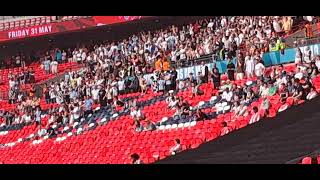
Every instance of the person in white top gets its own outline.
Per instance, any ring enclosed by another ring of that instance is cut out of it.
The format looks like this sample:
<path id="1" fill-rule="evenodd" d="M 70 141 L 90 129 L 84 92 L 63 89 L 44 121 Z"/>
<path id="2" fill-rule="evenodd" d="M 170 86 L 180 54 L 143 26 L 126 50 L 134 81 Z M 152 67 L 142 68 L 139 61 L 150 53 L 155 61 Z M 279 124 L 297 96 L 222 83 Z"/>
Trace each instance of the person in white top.
<path id="1" fill-rule="evenodd" d="M 81 55 L 82 62 L 83 61 L 85 60 L 87 56 L 86 57 L 86 52 L 83 51 Z"/>
<path id="2" fill-rule="evenodd" d="M 315 87 L 311 87 L 310 91 L 307 96 L 306 99 L 309 100 L 310 100 L 318 96 L 317 90 L 316 92 L 314 88 Z"/>
<path id="3" fill-rule="evenodd" d="M 258 77 L 260 77 L 264 75 L 265 71 L 265 67 L 261 62 L 261 60 L 259 63 L 255 65 L 255 75 Z"/>
<path id="4" fill-rule="evenodd" d="M 296 64 L 301 64 L 302 60 L 302 53 L 300 48 L 298 48 L 300 47 L 296 48 L 295 61 Z"/>
<path id="5" fill-rule="evenodd" d="M 223 91 L 221 98 L 222 96 L 222 100 L 227 100 L 225 101 L 230 102 L 231 101 L 233 96 L 233 92 L 228 89 L 230 88 L 226 88 L 224 92 Z"/>
<path id="6" fill-rule="evenodd" d="M 260 87 L 259 92 L 260 96 L 267 96 L 269 93 L 269 89 L 266 83 L 263 83 Z"/>
<path id="7" fill-rule="evenodd" d="M 117 82 L 119 93 L 120 95 L 124 93 L 125 87 L 124 80 L 120 79 L 122 80 L 120 80 Z"/>
<path id="8" fill-rule="evenodd" d="M 246 77 L 248 78 L 252 78 L 254 74 L 255 65 L 255 61 L 254 58 L 249 56 L 249 53 L 245 58 L 245 67 Z"/>
<path id="9" fill-rule="evenodd" d="M 305 50 L 303 55 L 303 59 L 305 63 L 310 63 L 312 58 L 312 52 L 308 46 L 305 48 Z"/>
<path id="10" fill-rule="evenodd" d="M 31 116 L 27 111 L 27 113 L 23 115 L 21 119 L 22 121 L 23 122 L 27 123 L 31 122 Z"/>
<path id="11" fill-rule="evenodd" d="M 278 33 L 282 31 L 281 27 L 278 21 L 279 20 L 274 20 L 273 23 L 273 27 L 276 33 L 277 32 Z"/>
<path id="12" fill-rule="evenodd" d="M 320 56 L 319 55 L 315 57 L 315 64 L 319 71 L 320 71 Z"/>
<path id="13" fill-rule="evenodd" d="M 73 116 L 73 120 L 76 121 L 80 118 L 81 112 L 80 108 L 75 102 L 74 107 L 72 111 Z"/>
<path id="14" fill-rule="evenodd" d="M 57 74 L 58 72 L 58 62 L 55 60 L 53 60 L 50 64 L 51 69 L 51 73 L 53 74 Z"/>
<path id="15" fill-rule="evenodd" d="M 259 121 L 260 119 L 260 115 L 258 111 L 258 108 L 257 107 L 253 107 L 253 111 L 252 109 L 253 113 L 250 119 L 249 124 L 252 124 Z"/>
<path id="16" fill-rule="evenodd" d="M 12 77 L 9 81 L 9 89 L 12 89 L 14 87 L 15 83 L 14 79 Z"/>
<path id="17" fill-rule="evenodd" d="M 97 85 L 96 87 L 95 85 L 91 91 L 92 98 L 95 103 L 97 103 L 99 98 L 99 93 L 100 89 L 98 87 L 97 89 Z"/>
<path id="18" fill-rule="evenodd" d="M 181 147 L 180 139 L 175 139 L 175 144 L 170 150 L 170 154 L 174 155 L 182 150 L 182 145 Z"/>
<path id="19" fill-rule="evenodd" d="M 130 113 L 131 116 L 135 119 L 140 119 L 140 118 L 142 115 L 140 109 L 136 108 L 138 107 L 133 107 Z"/>

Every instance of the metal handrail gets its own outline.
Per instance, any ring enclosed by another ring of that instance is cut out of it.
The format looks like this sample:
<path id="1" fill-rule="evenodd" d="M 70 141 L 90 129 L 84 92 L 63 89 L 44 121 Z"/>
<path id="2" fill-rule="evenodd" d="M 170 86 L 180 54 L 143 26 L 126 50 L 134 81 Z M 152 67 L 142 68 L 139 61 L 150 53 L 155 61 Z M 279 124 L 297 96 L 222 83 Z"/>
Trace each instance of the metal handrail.
<path id="1" fill-rule="evenodd" d="M 296 164 L 300 162 L 303 158 L 308 157 L 314 158 L 318 156 L 319 154 L 320 156 L 320 150 L 316 150 L 316 151 L 310 153 L 306 155 L 301 156 L 299 157 L 286 162 L 285 164 Z"/>

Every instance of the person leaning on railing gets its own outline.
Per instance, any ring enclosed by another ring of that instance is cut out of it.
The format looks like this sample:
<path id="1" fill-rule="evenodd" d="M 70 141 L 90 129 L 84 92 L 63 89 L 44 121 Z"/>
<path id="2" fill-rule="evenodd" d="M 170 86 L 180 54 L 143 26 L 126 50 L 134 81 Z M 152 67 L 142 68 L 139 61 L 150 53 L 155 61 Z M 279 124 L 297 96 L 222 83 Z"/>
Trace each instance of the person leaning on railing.
<path id="1" fill-rule="evenodd" d="M 284 51 L 284 50 L 286 46 L 285 45 L 284 41 L 280 39 L 277 39 L 276 42 L 274 38 L 269 45 L 269 51 L 271 52 L 275 51 L 279 51 L 280 50 L 283 55 Z"/>

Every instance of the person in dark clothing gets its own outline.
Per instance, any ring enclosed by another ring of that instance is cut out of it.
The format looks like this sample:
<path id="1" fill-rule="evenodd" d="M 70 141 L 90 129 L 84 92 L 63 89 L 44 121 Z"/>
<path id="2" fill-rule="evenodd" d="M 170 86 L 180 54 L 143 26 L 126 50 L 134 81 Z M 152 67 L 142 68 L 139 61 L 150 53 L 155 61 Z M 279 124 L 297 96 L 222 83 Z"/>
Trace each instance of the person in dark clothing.
<path id="1" fill-rule="evenodd" d="M 234 77 L 235 67 L 234 63 L 229 59 L 228 61 L 227 68 L 228 79 L 231 81 L 234 81 Z"/>
<path id="2" fill-rule="evenodd" d="M 205 66 L 204 73 L 202 77 L 202 82 L 204 83 L 208 83 L 209 74 L 209 70 L 208 66 Z"/>
<path id="3" fill-rule="evenodd" d="M 219 73 L 217 68 L 213 68 L 211 77 L 213 82 L 214 88 L 214 89 L 218 89 L 220 86 L 220 79 L 221 81 L 220 77 L 220 73 Z"/>
<path id="4" fill-rule="evenodd" d="M 48 87 L 46 87 L 44 91 L 45 99 L 46 103 L 48 104 L 52 103 L 51 102 L 50 98 L 51 100 Z"/>
<path id="5" fill-rule="evenodd" d="M 29 73 L 29 80 L 28 78 L 29 82 L 30 83 L 35 83 L 35 71 L 36 70 L 32 69 L 31 70 Z"/>
<path id="6" fill-rule="evenodd" d="M 64 102 L 65 102 L 69 104 L 70 102 L 70 95 L 68 91 L 69 90 L 65 90 L 63 93 L 64 97 Z"/>
<path id="7" fill-rule="evenodd" d="M 50 126 L 47 130 L 47 135 L 50 137 L 48 138 L 52 138 L 56 137 L 57 134 L 56 133 L 54 129 Z"/>
<path id="8" fill-rule="evenodd" d="M 301 83 L 302 86 L 306 95 L 311 91 L 311 89 L 313 86 L 310 80 L 311 79 L 305 78 L 304 79 L 304 83 Z"/>
<path id="9" fill-rule="evenodd" d="M 9 112 L 5 112 L 4 116 L 6 123 L 7 126 L 11 125 L 13 121 L 13 117 L 14 118 L 12 114 Z"/>
<path id="10" fill-rule="evenodd" d="M 124 102 L 120 100 L 116 95 L 114 98 L 114 105 L 117 107 L 122 107 L 126 104 Z"/>
<path id="11" fill-rule="evenodd" d="M 134 76 L 132 79 L 130 86 L 130 89 L 134 92 L 138 92 L 139 90 L 139 86 L 140 88 L 139 83 L 139 78 L 138 80 L 137 76 Z"/>
<path id="12" fill-rule="evenodd" d="M 150 131 L 156 130 L 156 125 L 152 122 L 149 120 L 147 120 L 147 127 L 146 125 L 145 130 Z"/>
<path id="13" fill-rule="evenodd" d="M 63 113 L 59 113 L 57 118 L 56 121 L 58 124 L 62 124 L 63 122 Z"/>
<path id="14" fill-rule="evenodd" d="M 305 90 L 302 85 L 299 81 L 299 79 L 295 79 L 294 82 L 294 93 L 293 95 L 295 105 L 296 103 L 297 105 L 300 100 L 305 100 L 306 98 L 306 94 Z"/>
<path id="15" fill-rule="evenodd" d="M 314 62 L 311 62 L 310 67 L 308 71 L 308 75 L 311 77 L 314 77 L 319 74 L 319 71 Z"/>
<path id="16" fill-rule="evenodd" d="M 171 71 L 170 70 L 170 74 L 173 76 L 171 76 L 172 80 L 172 88 L 170 89 L 176 89 L 176 85 L 178 84 L 176 84 L 178 73 L 174 67 L 173 67 Z"/>
<path id="17" fill-rule="evenodd" d="M 107 105 L 107 101 L 106 92 L 104 88 L 101 88 L 99 92 L 99 102 L 101 106 L 102 107 L 108 106 Z"/>
<path id="18" fill-rule="evenodd" d="M 244 75 L 244 59 L 242 54 L 240 53 L 237 58 L 237 62 L 236 60 L 237 64 L 236 71 L 237 72 L 236 79 L 239 80 L 243 79 Z"/>
<path id="19" fill-rule="evenodd" d="M 195 115 L 195 119 L 196 121 L 200 121 L 209 119 L 209 118 L 206 114 L 201 111 L 201 109 L 197 109 Z"/>
<path id="20" fill-rule="evenodd" d="M 133 164 L 142 164 L 144 163 L 140 160 L 140 156 L 137 154 L 135 153 L 131 155 L 132 163 Z"/>

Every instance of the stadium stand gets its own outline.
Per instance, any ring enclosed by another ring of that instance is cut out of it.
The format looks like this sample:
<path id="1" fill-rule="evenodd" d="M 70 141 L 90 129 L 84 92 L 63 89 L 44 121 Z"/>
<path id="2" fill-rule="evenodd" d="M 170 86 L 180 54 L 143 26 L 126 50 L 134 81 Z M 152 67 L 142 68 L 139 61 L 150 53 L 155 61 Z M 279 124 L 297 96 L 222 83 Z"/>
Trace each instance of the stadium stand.
<path id="1" fill-rule="evenodd" d="M 263 117 L 274 117 L 277 113 L 314 98 L 320 90 L 319 78 L 318 56 L 310 56 L 310 62 L 305 62 L 305 56 L 298 54 L 296 64 L 268 68 L 263 65 L 262 56 L 264 52 L 285 50 L 281 38 L 283 32 L 279 22 L 286 22 L 288 18 L 272 17 L 244 17 L 220 17 L 199 21 L 181 28 L 172 26 L 167 29 L 154 32 L 144 32 L 117 43 L 113 42 L 95 45 L 91 47 L 77 48 L 73 51 L 55 49 L 45 55 L 41 63 L 33 67 L 36 81 L 48 80 L 56 75 L 55 67 L 59 60 L 59 73 L 68 70 L 59 82 L 54 82 L 45 86 L 41 98 L 35 96 L 33 90 L 19 96 L 20 80 L 13 78 L 11 85 L 7 78 L 8 70 L 3 71 L 5 83 L 9 83 L 9 97 L 9 102 L 3 102 L 0 146 L 2 154 L 0 161 L 4 163 L 98 163 L 127 164 L 132 163 L 131 155 L 135 153 L 141 158 L 137 161 L 135 157 L 134 163 L 151 163 L 190 148 L 196 148 L 203 143 L 224 135 L 258 121 Z M 190 73 L 185 79 L 181 79 L 173 65 L 180 67 L 197 65 L 196 59 L 209 55 L 214 63 L 227 58 L 226 75 L 222 75 L 221 69 L 214 68 L 210 70 L 204 63 L 200 63 L 200 71 L 195 74 Z M 69 70 L 76 64 L 86 66 L 79 70 Z M 147 73 L 154 73 L 152 78 L 142 78 Z M 15 73 L 21 69 L 13 69 Z M 231 61 L 237 56 L 236 62 Z M 149 65 L 155 63 L 155 68 Z"/>

